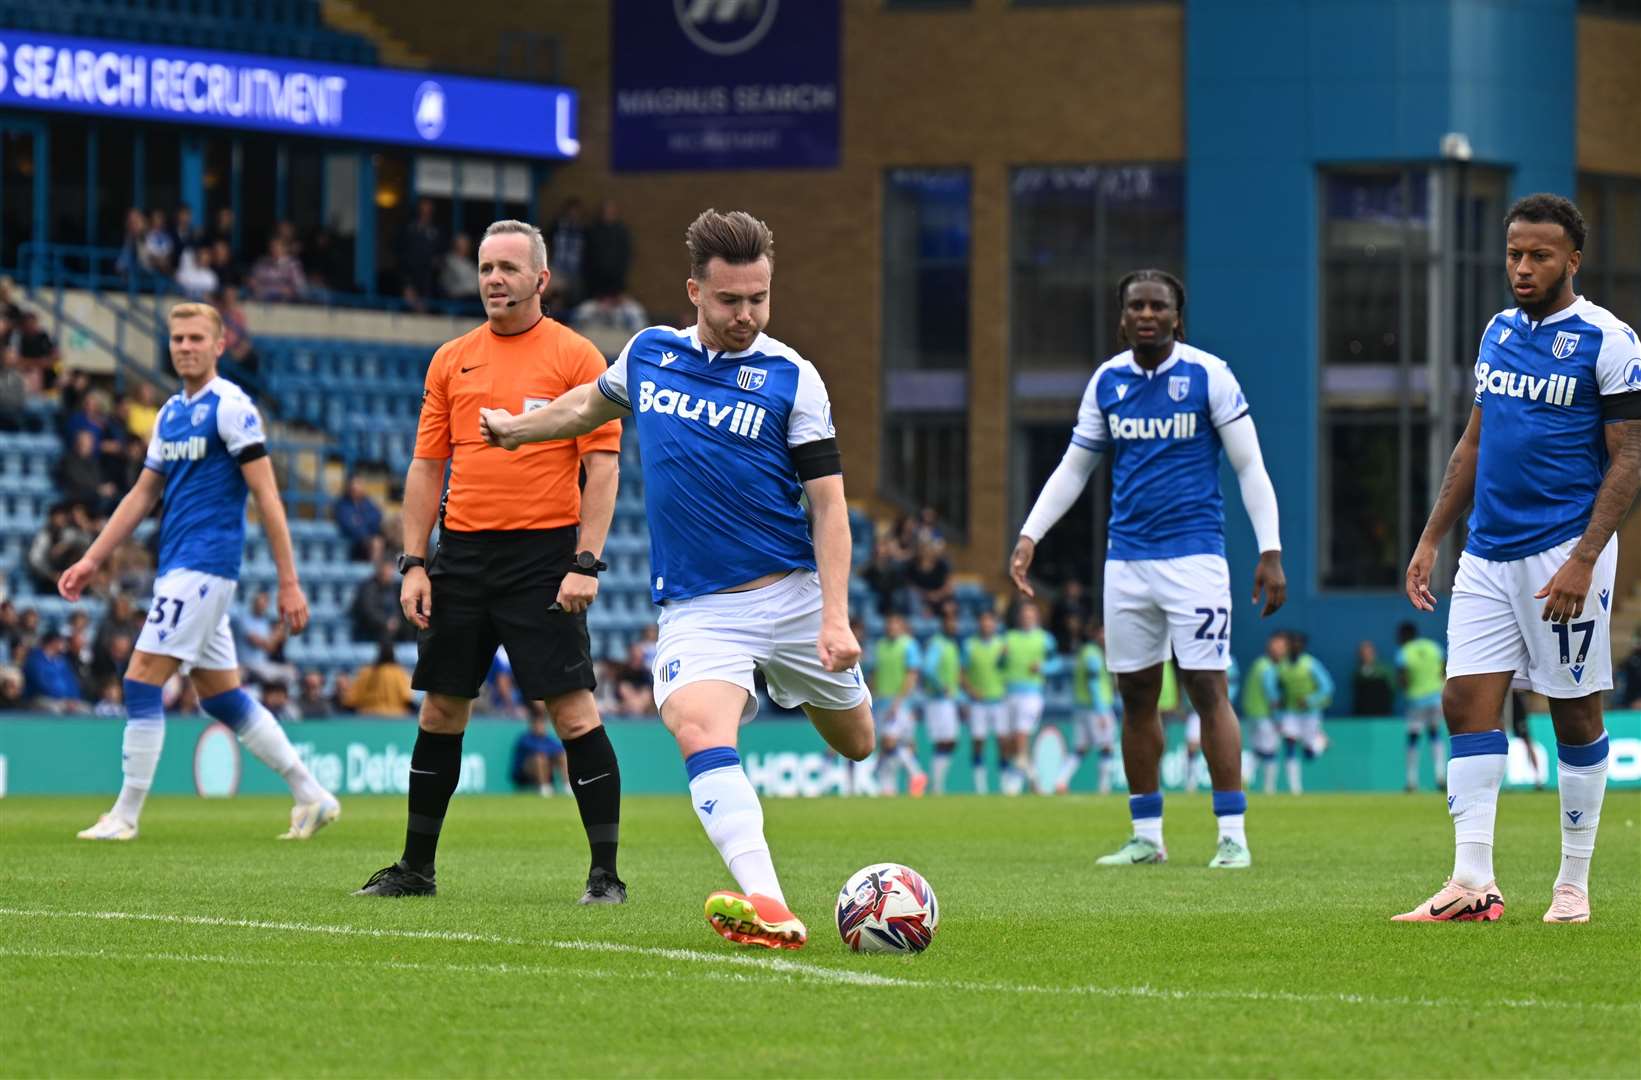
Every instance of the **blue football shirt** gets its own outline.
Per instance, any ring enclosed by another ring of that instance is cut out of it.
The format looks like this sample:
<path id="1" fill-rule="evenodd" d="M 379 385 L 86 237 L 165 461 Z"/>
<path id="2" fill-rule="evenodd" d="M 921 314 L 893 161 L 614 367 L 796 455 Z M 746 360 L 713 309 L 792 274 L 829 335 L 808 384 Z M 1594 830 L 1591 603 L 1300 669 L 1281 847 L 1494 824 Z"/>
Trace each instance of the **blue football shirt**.
<path id="1" fill-rule="evenodd" d="M 651 541 L 651 598 L 658 603 L 717 592 L 777 571 L 815 568 L 814 549 L 790 448 L 835 437 L 827 391 L 815 367 L 786 345 L 761 333 L 745 352 L 714 352 L 702 346 L 697 328 L 650 327 L 634 337 L 597 383 L 600 392 L 632 412 L 638 436 Z"/>
<path id="2" fill-rule="evenodd" d="M 191 398 L 179 391 L 160 408 L 145 460 L 145 466 L 165 477 L 158 572 L 162 575 L 173 569 L 189 569 L 237 581 L 243 556 L 247 487 L 240 465 L 266 453 L 264 425 L 255 406 L 240 387 L 218 376 Z"/>
<path id="3" fill-rule="evenodd" d="M 1585 533 L 1608 463 L 1604 428 L 1606 423 L 1641 415 L 1641 352 L 1634 330 L 1606 310 L 1580 297 L 1569 307 L 1535 324 L 1517 308 L 1496 314 L 1484 330 L 1475 367 L 1475 406 L 1483 411 L 1467 551 L 1490 561 L 1513 561 L 1537 554 Z"/>
<path id="4" fill-rule="evenodd" d="M 1168 559 L 1203 554 L 1224 554 L 1223 504 L 1218 473 L 1222 446 L 1217 430 L 1249 413 L 1246 398 L 1227 364 L 1216 356 L 1180 342 L 1167 360 L 1149 373 L 1136 363 L 1128 350 L 1101 364 L 1086 386 L 1072 440 L 1075 445 L 1111 456 L 1113 475 L 1107 557 L 1114 560 Z"/>

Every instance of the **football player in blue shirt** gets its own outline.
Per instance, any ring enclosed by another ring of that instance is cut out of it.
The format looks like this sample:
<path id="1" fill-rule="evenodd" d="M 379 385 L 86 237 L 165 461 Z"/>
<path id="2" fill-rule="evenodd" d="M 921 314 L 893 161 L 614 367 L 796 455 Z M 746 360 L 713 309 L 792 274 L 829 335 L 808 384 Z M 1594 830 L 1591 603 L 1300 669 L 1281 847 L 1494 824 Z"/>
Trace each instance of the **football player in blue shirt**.
<path id="1" fill-rule="evenodd" d="M 1107 661 L 1123 704 L 1122 745 L 1135 835 L 1116 852 L 1097 861 L 1103 866 L 1165 862 L 1159 770 L 1166 741 L 1157 708 L 1164 664 L 1174 653 L 1185 692 L 1199 715 L 1220 837 L 1212 868 L 1239 868 L 1251 865 L 1245 832 L 1239 724 L 1228 695 L 1230 580 L 1224 553 L 1223 505 L 1218 473 L 1222 448 L 1237 475 L 1261 553 L 1254 577 L 1254 598 L 1265 594 L 1264 615 L 1274 613 L 1286 599 L 1286 583 L 1281 564 L 1277 503 L 1243 393 L 1225 361 L 1181 341 L 1185 292 L 1179 280 L 1159 270 L 1139 270 L 1119 282 L 1122 334 L 1132 347 L 1098 366 L 1085 391 L 1069 449 L 1034 504 L 1011 558 L 1010 575 L 1023 594 L 1033 594 L 1027 576 L 1039 538 L 1073 505 L 1103 455 L 1113 459 L 1112 503 L 1104 591 Z"/>
<path id="2" fill-rule="evenodd" d="M 114 807 L 77 836 L 94 840 L 131 840 L 137 836 L 139 816 L 154 777 L 165 734 L 161 687 L 179 669 L 190 676 L 205 712 L 234 730 L 243 746 L 288 782 L 295 802 L 285 839 L 306 839 L 340 815 L 339 802 L 315 782 L 274 716 L 241 688 L 237 656 L 229 616 L 237 589 L 243 551 L 247 492 L 254 496 L 278 575 L 279 618 L 297 634 L 308 622 L 307 603 L 298 580 L 291 541 L 258 410 L 239 387 L 216 374 L 225 343 L 222 319 L 210 305 L 187 303 L 175 305 L 169 313 L 169 354 L 184 387 L 159 410 L 142 474 L 83 558 L 61 574 L 58 592 L 76 602 L 109 556 L 164 497 L 154 603 L 134 649 L 124 681 L 123 785 Z"/>
<path id="3" fill-rule="evenodd" d="M 1441 701 L 1449 733 L 1448 806 L 1455 825 L 1456 857 L 1451 879 L 1427 902 L 1395 918 L 1399 921 L 1496 921 L 1505 904 L 1494 877 L 1492 854 L 1497 795 L 1506 770 L 1507 740 L 1499 719 L 1514 682 L 1547 696 L 1558 743 L 1562 857 L 1546 922 L 1587 922 L 1590 914 L 1588 879 L 1609 764 L 1601 694 L 1613 686 L 1609 621 L 1617 558 L 1616 529 L 1641 488 L 1641 351 L 1634 329 L 1573 291 L 1587 229 L 1577 206 L 1561 196 L 1539 193 L 1517 201 L 1506 214 L 1505 263 L 1516 306 L 1494 316 L 1483 332 L 1476 363 L 1474 406 L 1406 575 L 1406 594 L 1419 610 L 1436 610 L 1429 582 L 1439 545 L 1473 499 L 1467 541 L 1458 566 L 1449 615 L 1447 677 Z"/>
<path id="4" fill-rule="evenodd" d="M 869 756 L 875 744 L 871 700 L 859 670 L 860 647 L 850 627 L 847 608 L 850 538 L 840 460 L 826 390 L 814 365 L 762 331 L 769 320 L 773 248 L 769 227 L 747 213 L 707 210 L 686 230 L 691 272 L 686 286 L 699 320 L 687 329 L 652 327 L 634 337 L 603 376 L 524 416 L 484 409 L 480 425 L 486 440 L 509 450 L 527 442 L 571 438 L 631 411 L 638 435 L 651 540 L 652 599 L 663 607 L 654 668 L 656 702 L 685 759 L 694 811 L 742 890 L 713 892 L 706 900 L 706 917 L 717 932 L 733 942 L 798 949 L 808 938 L 805 926 L 786 905 L 765 838 L 761 806 L 735 749 L 739 725 L 756 711 L 753 670 L 763 672 L 771 698 L 782 707 L 802 707 L 830 747 L 855 762 Z"/>

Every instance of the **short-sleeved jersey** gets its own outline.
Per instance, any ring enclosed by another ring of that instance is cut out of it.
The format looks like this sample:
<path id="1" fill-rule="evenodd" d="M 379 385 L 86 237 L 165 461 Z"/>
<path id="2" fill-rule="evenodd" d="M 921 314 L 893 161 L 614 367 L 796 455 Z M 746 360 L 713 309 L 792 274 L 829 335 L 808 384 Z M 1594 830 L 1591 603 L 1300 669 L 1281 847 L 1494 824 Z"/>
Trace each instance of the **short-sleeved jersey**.
<path id="1" fill-rule="evenodd" d="M 1635 331 L 1604 309 L 1580 297 L 1569 307 L 1535 324 L 1517 308 L 1494 315 L 1483 335 L 1475 368 L 1475 405 L 1482 410 L 1480 444 L 1466 550 L 1490 561 L 1514 561 L 1544 551 L 1585 532 L 1608 465 L 1604 424 L 1621 419 L 1641 419 L 1641 353 Z"/>
<path id="2" fill-rule="evenodd" d="M 1034 630 L 1012 629 L 1003 634 L 1004 645 L 1003 672 L 1006 685 L 1011 692 L 1040 692 L 1053 668 L 1058 645 L 1049 631 L 1039 628 Z"/>
<path id="3" fill-rule="evenodd" d="M 988 638 L 976 635 L 965 640 L 963 648 L 963 667 L 970 689 L 976 700 L 982 703 L 992 703 L 1001 699 L 1004 693 L 1003 663 L 1004 639 L 996 634 Z"/>
<path id="4" fill-rule="evenodd" d="M 1132 352 L 1126 351 L 1100 365 L 1086 387 L 1071 441 L 1075 445 L 1111 456 L 1113 473 L 1107 557 L 1116 560 L 1166 559 L 1203 554 L 1224 554 L 1223 504 L 1219 478 L 1221 447 L 1218 429 L 1248 414 L 1247 400 L 1229 367 L 1218 357 L 1180 342 L 1167 360 L 1149 373 L 1134 362 Z"/>
<path id="5" fill-rule="evenodd" d="M 1101 713 L 1109 713 L 1112 708 L 1112 695 L 1111 676 L 1105 665 L 1103 650 L 1094 642 L 1084 644 L 1076 655 L 1073 680 L 1073 694 L 1075 703 L 1078 707 Z"/>
<path id="6" fill-rule="evenodd" d="M 942 700 L 954 700 L 960 696 L 962 667 L 961 652 L 957 642 L 941 633 L 936 633 L 928 639 L 923 648 L 922 687 L 926 696 Z"/>
<path id="7" fill-rule="evenodd" d="M 612 421 L 575 440 L 558 440 L 524 445 L 512 453 L 486 444 L 480 433 L 479 408 L 503 408 L 517 415 L 540 408 L 572 388 L 596 380 L 607 368 L 603 357 L 589 340 L 545 316 L 527 331 L 513 335 L 498 335 L 487 323 L 439 347 L 426 375 L 415 457 L 451 460 L 449 485 L 442 511 L 443 526 L 456 531 L 537 530 L 580 524 L 580 459 L 585 453 L 620 450 L 620 421 Z"/>
<path id="8" fill-rule="evenodd" d="M 873 650 L 873 695 L 881 699 L 897 697 L 907 692 L 910 673 L 920 669 L 922 660 L 917 641 L 908 634 L 897 638 L 883 639 L 875 644 Z"/>
<path id="9" fill-rule="evenodd" d="M 632 411 L 638 434 L 651 540 L 651 594 L 656 604 L 716 592 L 783 570 L 815 569 L 813 541 L 800 499 L 802 491 L 791 448 L 835 438 L 827 391 L 815 367 L 786 345 L 761 333 L 745 352 L 715 352 L 701 345 L 698 328 L 678 329 L 658 325 L 638 333 L 597 383 L 607 398 Z"/>
<path id="10" fill-rule="evenodd" d="M 148 446 L 144 466 L 161 474 L 165 480 L 157 573 L 186 569 L 237 580 L 240 571 L 245 537 L 245 505 L 248 489 L 241 466 L 266 454 L 266 436 L 262 420 L 254 404 L 239 386 L 219 376 L 191 397 L 178 392 L 161 407 Z"/>
<path id="11" fill-rule="evenodd" d="M 1440 697 L 1444 687 L 1444 651 L 1438 643 L 1426 638 L 1415 638 L 1399 648 L 1396 658 L 1396 667 L 1406 673 L 1406 697 L 1410 703 L 1421 704 Z"/>
<path id="12" fill-rule="evenodd" d="M 1281 689 L 1283 706 L 1287 711 L 1308 712 L 1324 708 L 1331 702 L 1335 687 L 1332 677 L 1316 658 L 1306 652 L 1283 661 L 1277 667 L 1277 677 Z"/>
<path id="13" fill-rule="evenodd" d="M 1243 718 L 1249 720 L 1269 719 L 1280 702 L 1281 692 L 1277 676 L 1278 666 L 1268 655 L 1263 654 L 1254 661 L 1249 670 L 1247 681 L 1243 688 L 1241 702 Z"/>

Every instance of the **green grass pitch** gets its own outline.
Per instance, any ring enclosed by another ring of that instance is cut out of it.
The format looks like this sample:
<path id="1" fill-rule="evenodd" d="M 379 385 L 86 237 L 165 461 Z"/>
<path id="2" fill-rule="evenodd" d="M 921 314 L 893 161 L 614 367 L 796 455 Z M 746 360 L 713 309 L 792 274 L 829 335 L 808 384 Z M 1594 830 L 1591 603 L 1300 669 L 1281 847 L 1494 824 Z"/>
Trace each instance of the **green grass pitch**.
<path id="1" fill-rule="evenodd" d="M 767 828 L 790 901 L 812 930 L 806 950 L 776 954 L 738 949 L 712 935 L 700 912 L 707 891 L 732 884 L 682 798 L 633 798 L 624 807 L 622 870 L 633 896 L 625 908 L 578 908 L 585 848 L 570 798 L 458 798 L 445 825 L 437 899 L 372 900 L 348 894 L 399 851 L 404 810 L 401 798 L 349 798 L 342 820 L 309 843 L 277 843 L 289 807 L 274 798 L 152 800 L 136 843 L 90 844 L 72 836 L 107 806 L 104 799 L 27 797 L 0 801 L 0 1073 L 9 1076 L 635 1075 L 1636 1076 L 1641 1061 L 1641 792 L 1608 793 L 1593 876 L 1594 920 L 1587 926 L 1542 925 L 1560 849 L 1555 796 L 1508 794 L 1501 799 L 1497 862 L 1507 913 L 1499 925 L 1392 925 L 1386 918 L 1432 893 L 1451 866 L 1451 828 L 1439 795 L 1254 797 L 1249 812 L 1252 871 L 1207 871 L 1214 835 L 1206 797 L 1168 797 L 1169 866 L 1100 871 L 1091 863 L 1128 833 L 1121 798 L 767 801 Z M 899 860 L 925 873 L 941 899 L 942 926 L 921 957 L 852 956 L 831 925 L 835 890 L 864 863 Z"/>

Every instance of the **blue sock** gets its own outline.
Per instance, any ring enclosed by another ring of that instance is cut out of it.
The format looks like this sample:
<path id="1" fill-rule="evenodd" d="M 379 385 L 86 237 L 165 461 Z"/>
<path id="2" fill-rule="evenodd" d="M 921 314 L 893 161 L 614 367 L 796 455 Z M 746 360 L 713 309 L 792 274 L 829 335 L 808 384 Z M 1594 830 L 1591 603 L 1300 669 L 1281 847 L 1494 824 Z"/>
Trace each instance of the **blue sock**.
<path id="1" fill-rule="evenodd" d="M 1219 834 L 1222 839 L 1230 839 L 1242 846 L 1246 847 L 1245 818 L 1247 803 L 1246 793 L 1240 789 L 1228 791 L 1214 790 L 1212 794 L 1212 808 L 1218 824 Z"/>
<path id="2" fill-rule="evenodd" d="M 111 813 L 129 823 L 136 824 L 147 794 L 152 785 L 163 744 L 165 731 L 162 691 L 160 686 L 124 679 L 123 690 L 127 716 L 122 745 L 122 788 Z"/>
<path id="3" fill-rule="evenodd" d="M 256 703 L 242 688 L 237 687 L 208 698 L 201 698 L 200 705 L 205 712 L 237 733 L 242 731 L 254 714 Z"/>

